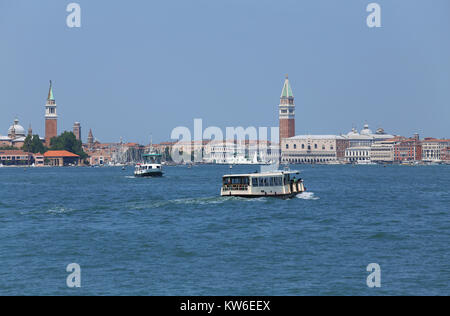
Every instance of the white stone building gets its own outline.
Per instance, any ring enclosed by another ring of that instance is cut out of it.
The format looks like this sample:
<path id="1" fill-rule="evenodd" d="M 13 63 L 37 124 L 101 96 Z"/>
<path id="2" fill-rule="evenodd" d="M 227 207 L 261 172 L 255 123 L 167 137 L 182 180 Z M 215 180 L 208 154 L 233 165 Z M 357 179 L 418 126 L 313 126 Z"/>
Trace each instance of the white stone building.
<path id="1" fill-rule="evenodd" d="M 446 159 L 446 151 L 449 146 L 450 148 L 450 140 L 440 139 L 429 138 L 425 138 L 422 142 L 422 160 L 425 162 L 441 162 Z"/>
<path id="2" fill-rule="evenodd" d="M 286 139 L 283 139 L 281 147 L 282 153 L 282 163 L 306 164 L 313 163 L 333 163 L 344 158 L 344 153 L 348 143 L 345 137 L 333 135 L 301 135 Z"/>
<path id="3" fill-rule="evenodd" d="M 391 141 L 378 141 L 372 144 L 370 153 L 371 161 L 375 163 L 393 163 L 395 158 L 394 151 L 395 142 Z"/>
<path id="4" fill-rule="evenodd" d="M 345 160 L 350 163 L 370 163 L 371 161 L 371 147 L 367 146 L 363 146 L 359 147 L 350 147 L 346 149 L 345 154 Z"/>

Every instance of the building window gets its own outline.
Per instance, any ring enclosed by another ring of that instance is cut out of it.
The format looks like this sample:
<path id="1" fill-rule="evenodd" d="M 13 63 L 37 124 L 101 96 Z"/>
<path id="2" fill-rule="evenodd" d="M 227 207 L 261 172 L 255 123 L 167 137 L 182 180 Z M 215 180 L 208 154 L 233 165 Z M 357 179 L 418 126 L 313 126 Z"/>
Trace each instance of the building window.
<path id="1" fill-rule="evenodd" d="M 315 149 L 318 149 L 318 145 L 316 144 L 314 145 Z"/>
<path id="2" fill-rule="evenodd" d="M 305 145 L 303 143 L 302 145 L 302 149 L 305 149 Z"/>
<path id="3" fill-rule="evenodd" d="M 289 149 L 289 144 L 286 144 L 286 149 Z"/>
<path id="4" fill-rule="evenodd" d="M 297 149 L 297 145 L 295 143 L 294 145 L 294 149 Z"/>

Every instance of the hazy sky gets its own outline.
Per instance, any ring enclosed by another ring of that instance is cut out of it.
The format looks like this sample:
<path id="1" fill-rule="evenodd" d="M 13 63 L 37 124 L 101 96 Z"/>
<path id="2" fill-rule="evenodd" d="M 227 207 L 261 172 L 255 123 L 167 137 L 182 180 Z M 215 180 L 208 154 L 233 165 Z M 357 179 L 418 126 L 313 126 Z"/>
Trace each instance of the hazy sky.
<path id="1" fill-rule="evenodd" d="M 44 134 L 44 108 L 50 79 L 54 80 L 54 91 L 60 117 L 59 132 L 72 129 L 73 122 L 81 121 L 84 140 L 90 127 L 101 142 L 118 141 L 122 135 L 126 141 L 148 143 L 151 133 L 156 142 L 169 140 L 172 129 L 177 126 L 192 126 L 194 118 L 203 118 L 205 126 L 277 126 L 277 108 L 285 74 L 289 74 L 296 98 L 297 112 L 296 134 L 331 134 L 348 132 L 354 126 L 361 128 L 365 121 L 374 129 L 381 126 L 389 132 L 408 136 L 420 131 L 421 136 L 450 137 L 450 0 L 379 0 L 382 10 L 382 28 L 368 28 L 366 7 L 372 0 L 337 1 L 333 0 L 237 0 L 129 1 L 0 0 L 0 134 L 5 135 L 16 115 L 26 129 L 31 122 L 35 133 Z M 78 2 L 82 9 L 82 28 L 72 30 L 66 26 L 66 6 L 71 2 Z"/>

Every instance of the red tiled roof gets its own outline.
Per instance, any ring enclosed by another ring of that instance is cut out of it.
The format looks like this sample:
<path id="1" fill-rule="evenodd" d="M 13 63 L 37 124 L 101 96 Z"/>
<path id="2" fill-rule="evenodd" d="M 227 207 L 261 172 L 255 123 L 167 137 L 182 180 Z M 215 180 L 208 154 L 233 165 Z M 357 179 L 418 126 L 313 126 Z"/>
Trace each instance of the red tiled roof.
<path id="1" fill-rule="evenodd" d="M 427 142 L 427 141 L 430 142 L 450 142 L 450 139 L 444 139 L 428 138 L 424 138 L 424 141 Z"/>
<path id="2" fill-rule="evenodd" d="M 74 158 L 78 158 L 79 156 L 70 152 L 63 150 L 59 151 L 47 151 L 44 155 L 44 157 L 49 158 L 65 158 L 69 157 Z"/>

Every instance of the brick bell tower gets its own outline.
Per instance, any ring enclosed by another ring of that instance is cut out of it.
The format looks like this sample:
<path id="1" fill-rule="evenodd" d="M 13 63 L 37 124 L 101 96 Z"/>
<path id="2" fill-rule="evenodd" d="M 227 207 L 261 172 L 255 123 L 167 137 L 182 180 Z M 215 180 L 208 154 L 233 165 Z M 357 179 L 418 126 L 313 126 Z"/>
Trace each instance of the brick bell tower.
<path id="1" fill-rule="evenodd" d="M 45 107 L 46 111 L 45 112 L 45 144 L 48 148 L 50 146 L 50 142 L 52 138 L 57 136 L 57 121 L 58 117 L 57 112 L 57 106 L 54 97 L 52 87 L 52 81 L 50 81 L 50 85 L 49 90 L 47 101 Z"/>
<path id="2" fill-rule="evenodd" d="M 286 77 L 282 92 L 280 100 L 279 111 L 279 118 L 280 140 L 279 138 L 280 146 L 283 139 L 293 137 L 295 136 L 295 110 L 294 97 L 291 86 L 289 81 L 288 74 Z"/>

